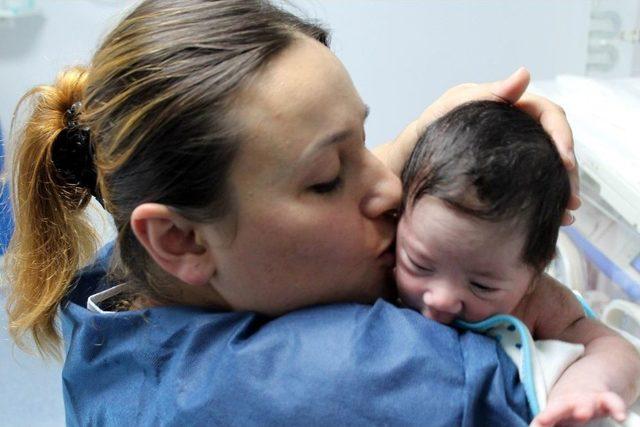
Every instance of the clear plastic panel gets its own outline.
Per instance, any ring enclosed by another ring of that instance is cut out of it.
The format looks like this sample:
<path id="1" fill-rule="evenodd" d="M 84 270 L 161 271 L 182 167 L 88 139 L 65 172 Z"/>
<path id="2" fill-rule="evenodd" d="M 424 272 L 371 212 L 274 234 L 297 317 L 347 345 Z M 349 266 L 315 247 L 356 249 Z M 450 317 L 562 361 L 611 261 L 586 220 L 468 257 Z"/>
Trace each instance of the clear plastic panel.
<path id="1" fill-rule="evenodd" d="M 598 314 L 602 314 L 604 308 L 611 300 L 618 299 L 640 303 L 640 272 L 637 267 L 640 256 L 640 233 L 599 196 L 599 189 L 597 183 L 583 172 L 581 194 L 583 203 L 580 209 L 575 212 L 576 220 L 575 225 L 562 229 L 558 242 L 556 258 L 549 269 L 550 273 L 571 288 L 579 291 Z"/>

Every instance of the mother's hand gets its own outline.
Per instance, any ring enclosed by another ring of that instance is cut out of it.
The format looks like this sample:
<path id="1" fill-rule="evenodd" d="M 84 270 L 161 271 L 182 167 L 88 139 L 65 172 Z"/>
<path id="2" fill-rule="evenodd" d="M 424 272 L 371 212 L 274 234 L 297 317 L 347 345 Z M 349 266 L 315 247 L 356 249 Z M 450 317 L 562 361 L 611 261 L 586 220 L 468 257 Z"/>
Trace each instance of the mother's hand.
<path id="1" fill-rule="evenodd" d="M 521 68 L 506 79 L 494 82 L 481 84 L 468 83 L 455 86 L 447 91 L 421 114 L 419 118 L 413 122 L 392 142 L 379 147 L 374 150 L 393 171 L 400 175 L 403 166 L 419 137 L 427 126 L 433 121 L 450 111 L 457 106 L 467 102 L 481 100 L 491 100 L 509 102 L 526 112 L 539 122 L 551 137 L 555 144 L 562 160 L 569 173 L 571 184 L 572 193 L 567 209 L 574 210 L 580 206 L 579 191 L 578 170 L 573 148 L 573 137 L 563 109 L 559 106 L 545 98 L 525 92 L 530 80 L 530 74 L 525 68 Z M 572 214 L 566 213 L 562 224 L 567 225 L 573 222 Z"/>

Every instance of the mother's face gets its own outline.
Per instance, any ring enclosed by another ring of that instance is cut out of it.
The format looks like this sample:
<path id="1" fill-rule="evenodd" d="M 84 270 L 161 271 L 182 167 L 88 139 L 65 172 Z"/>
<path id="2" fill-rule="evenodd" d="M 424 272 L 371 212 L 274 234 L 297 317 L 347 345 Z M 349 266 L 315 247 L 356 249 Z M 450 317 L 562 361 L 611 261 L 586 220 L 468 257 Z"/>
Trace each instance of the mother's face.
<path id="1" fill-rule="evenodd" d="M 388 213 L 398 205 L 401 191 L 400 181 L 364 145 L 364 124 L 366 109 L 341 62 L 324 46 L 308 38 L 301 38 L 279 55 L 242 91 L 235 104 L 235 118 L 245 131 L 247 138 L 231 170 L 230 180 L 236 199 L 234 232 L 224 238 L 214 224 L 206 230 L 206 238 L 215 249 L 216 272 L 210 283 L 232 308 L 254 310 L 270 314 L 277 314 L 308 305 L 341 301 L 370 302 L 389 293 L 393 259 L 388 250 L 394 236 L 394 224 Z"/>

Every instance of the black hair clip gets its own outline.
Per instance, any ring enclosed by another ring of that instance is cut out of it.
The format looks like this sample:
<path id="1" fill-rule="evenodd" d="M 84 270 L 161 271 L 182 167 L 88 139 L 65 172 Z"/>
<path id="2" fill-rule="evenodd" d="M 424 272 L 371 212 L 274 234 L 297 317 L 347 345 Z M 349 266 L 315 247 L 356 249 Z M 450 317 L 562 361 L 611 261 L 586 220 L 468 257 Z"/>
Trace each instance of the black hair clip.
<path id="1" fill-rule="evenodd" d="M 64 118 L 65 128 L 69 129 L 77 127 L 77 120 L 82 104 L 81 102 L 75 102 L 70 108 L 65 111 Z"/>
<path id="2" fill-rule="evenodd" d="M 88 127 L 82 127 L 78 125 L 78 116 L 82 105 L 77 101 L 64 114 L 65 127 L 61 131 L 54 142 L 52 148 L 52 160 L 59 174 L 66 184 L 78 186 L 87 189 L 98 201 L 104 207 L 103 201 L 98 190 L 93 148 Z"/>

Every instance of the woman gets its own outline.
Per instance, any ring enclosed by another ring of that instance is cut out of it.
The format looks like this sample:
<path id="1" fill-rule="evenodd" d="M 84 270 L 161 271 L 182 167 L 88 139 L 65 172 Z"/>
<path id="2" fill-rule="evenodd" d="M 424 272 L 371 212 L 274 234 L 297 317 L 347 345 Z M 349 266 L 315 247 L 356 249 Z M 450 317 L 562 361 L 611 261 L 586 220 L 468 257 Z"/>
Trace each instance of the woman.
<path id="1" fill-rule="evenodd" d="M 467 100 L 496 96 L 515 102 L 527 84 L 525 71 L 497 85 L 459 87 L 447 93 L 393 143 L 379 149 L 380 160 L 364 146 L 363 124 L 368 112 L 339 60 L 328 50 L 326 32 L 260 0 L 147 0 L 135 9 L 105 40 L 88 68 L 64 72 L 53 87 L 36 87 L 37 101 L 14 158 L 14 199 L 17 222 L 8 260 L 12 286 L 9 309 L 15 338 L 31 332 L 41 352 L 55 352 L 60 341 L 52 321 L 61 305 L 66 359 L 63 376 L 68 425 L 357 424 L 525 425 L 529 416 L 514 368 L 492 341 L 470 333 L 462 334 L 420 318 L 419 314 L 399 309 L 380 298 L 393 296 L 389 269 L 393 265 L 394 211 L 401 195 L 396 174 L 421 127 L 440 112 Z M 95 254 L 95 242 L 80 215 L 93 194 L 113 216 L 119 233 L 115 246 L 74 279 L 77 269 Z M 560 110 L 544 100 L 529 97 L 521 105 L 542 119 L 570 153 L 570 133 Z"/>

